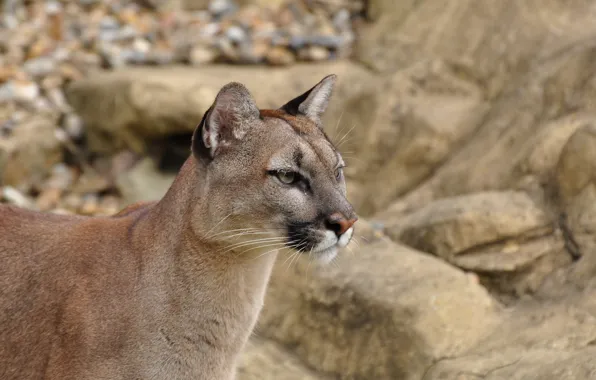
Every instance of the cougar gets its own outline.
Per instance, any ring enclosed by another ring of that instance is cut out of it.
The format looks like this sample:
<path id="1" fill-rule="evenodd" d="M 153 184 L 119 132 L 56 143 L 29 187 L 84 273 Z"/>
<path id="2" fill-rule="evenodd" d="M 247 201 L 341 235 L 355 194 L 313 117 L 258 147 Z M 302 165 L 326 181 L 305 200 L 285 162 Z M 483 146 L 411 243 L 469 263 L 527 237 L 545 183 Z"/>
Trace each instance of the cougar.
<path id="1" fill-rule="evenodd" d="M 351 240 L 357 216 L 347 199 L 342 157 L 323 131 L 321 117 L 328 104 L 337 76 L 329 75 L 305 93 L 277 109 L 259 110 L 248 90 L 237 82 L 223 86 L 192 135 L 189 156 L 165 195 L 159 201 L 134 204 L 109 217 L 88 217 L 37 212 L 4 205 L 0 207 L 0 380 L 167 379 L 234 380 L 238 358 L 253 329 L 264 302 L 264 295 L 277 254 L 301 253 L 328 263 Z"/>

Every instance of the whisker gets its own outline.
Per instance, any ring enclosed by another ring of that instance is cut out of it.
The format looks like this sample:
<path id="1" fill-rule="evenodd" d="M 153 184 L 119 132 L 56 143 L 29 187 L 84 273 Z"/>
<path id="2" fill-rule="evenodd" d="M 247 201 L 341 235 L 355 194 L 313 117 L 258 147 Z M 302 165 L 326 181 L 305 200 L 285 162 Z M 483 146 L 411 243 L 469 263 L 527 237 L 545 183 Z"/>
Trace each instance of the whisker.
<path id="1" fill-rule="evenodd" d="M 291 265 L 295 257 L 299 257 L 297 256 L 300 255 L 301 252 L 300 251 L 296 251 L 290 256 L 290 260 L 287 267 L 285 271 L 287 272 L 291 267 Z"/>
<path id="2" fill-rule="evenodd" d="M 282 264 L 282 266 L 286 264 L 286 262 L 295 255 L 297 251 L 293 251 L 291 255 L 288 255 Z"/>
<path id="3" fill-rule="evenodd" d="M 277 243 L 273 243 L 265 244 L 255 247 L 250 248 L 236 255 L 236 257 L 238 257 L 247 253 L 248 252 L 258 249 L 270 247 L 277 247 L 273 250 L 277 250 L 284 247 L 285 245 L 285 243 L 281 244 L 283 243 L 275 242 Z"/>
<path id="4" fill-rule="evenodd" d="M 253 228 L 237 228 L 239 229 L 234 229 L 221 231 L 213 234 L 211 235 L 206 236 L 207 239 L 224 234 L 232 232 L 243 231 L 248 231 L 259 230 L 261 229 Z"/>
<path id="5" fill-rule="evenodd" d="M 297 245 L 295 247 L 295 252 L 294 252 L 281 264 L 284 265 L 290 258 L 290 261 L 287 268 L 286 267 L 286 271 L 289 269 L 294 257 L 296 257 L 302 253 L 299 249 L 303 247 L 307 242 L 304 240 L 300 241 L 299 241 Z"/>
<path id="6" fill-rule="evenodd" d="M 217 227 L 225 220 L 233 214 L 231 213 L 229 214 L 223 218 L 217 223 L 208 231 L 206 232 L 206 236 L 207 235 L 211 232 Z"/>
<path id="7" fill-rule="evenodd" d="M 290 268 L 293 264 L 297 264 L 298 260 L 299 260 L 302 253 L 301 251 L 296 251 L 300 254 L 296 255 L 296 259 L 295 260 L 291 260 L 289 266 Z"/>
<path id="8" fill-rule="evenodd" d="M 267 251 L 253 258 L 253 260 L 257 259 L 267 254 L 269 254 L 277 251 L 281 248 L 274 248 L 274 249 Z"/>
<path id="9" fill-rule="evenodd" d="M 335 266 L 335 268 L 339 270 L 340 269 L 341 269 L 338 263 L 338 261 L 337 256 L 335 257 L 331 260 L 331 264 Z"/>
<path id="10" fill-rule="evenodd" d="M 207 238 L 211 238 L 220 235 L 232 232 L 247 231 L 247 232 L 252 231 L 276 231 L 285 230 L 285 228 L 257 228 L 251 227 L 253 228 L 241 228 L 223 231 L 211 235 L 206 237 Z"/>
<path id="11" fill-rule="evenodd" d="M 346 246 L 346 247 L 350 253 L 352 257 L 356 257 L 355 256 L 354 252 L 350 246 Z"/>
<path id="12" fill-rule="evenodd" d="M 249 231 L 247 232 L 241 232 L 237 233 L 227 236 L 223 237 L 223 239 L 228 240 L 235 237 L 239 236 L 256 235 L 267 235 L 272 233 L 274 231 Z"/>
<path id="13" fill-rule="evenodd" d="M 342 145 L 344 141 L 351 131 L 355 128 L 356 124 L 353 124 L 353 125 L 342 137 L 336 145 L 338 148 Z"/>
<path id="14" fill-rule="evenodd" d="M 334 129 L 335 131 L 336 133 L 337 131 L 337 129 L 342 119 L 343 115 L 345 111 L 342 111 Z"/>
<path id="15" fill-rule="evenodd" d="M 314 247 L 315 246 L 312 246 L 309 252 L 308 257 L 308 263 L 305 275 L 307 282 L 308 280 L 308 276 L 309 268 L 312 262 L 312 254 Z"/>
<path id="16" fill-rule="evenodd" d="M 287 239 L 283 238 L 265 238 L 261 239 L 257 239 L 246 242 L 241 242 L 225 247 L 227 248 L 226 250 L 222 252 L 221 250 L 217 252 L 219 254 L 223 254 L 233 250 L 236 249 L 243 247 L 261 243 L 274 243 L 272 242 L 281 243 L 285 243 Z"/>

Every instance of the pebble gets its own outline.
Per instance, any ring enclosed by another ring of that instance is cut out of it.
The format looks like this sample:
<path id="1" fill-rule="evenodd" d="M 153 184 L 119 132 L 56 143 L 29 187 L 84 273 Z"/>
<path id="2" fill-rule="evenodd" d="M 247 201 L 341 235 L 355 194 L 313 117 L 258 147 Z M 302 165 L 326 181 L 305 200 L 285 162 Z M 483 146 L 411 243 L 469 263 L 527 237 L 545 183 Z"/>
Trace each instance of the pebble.
<path id="1" fill-rule="evenodd" d="M 14 100 L 26 102 L 32 102 L 40 97 L 40 89 L 38 84 L 32 81 L 24 80 L 26 81 L 20 81 L 14 80 L 9 83 L 10 87 L 11 85 L 12 96 Z"/>
<path id="2" fill-rule="evenodd" d="M 238 44 L 243 42 L 246 40 L 247 36 L 246 32 L 240 27 L 235 25 L 230 27 L 226 30 L 226 35 L 229 40 L 234 43 L 238 43 Z"/>
<path id="3" fill-rule="evenodd" d="M 58 188 L 49 188 L 41 192 L 35 202 L 38 209 L 42 211 L 48 211 L 54 209 L 58 204 L 63 194 L 63 190 Z"/>
<path id="4" fill-rule="evenodd" d="M 80 213 L 84 215 L 96 215 L 99 210 L 99 200 L 97 195 L 95 194 L 88 194 L 84 196 L 82 200 L 82 204 L 79 210 Z"/>
<path id="5" fill-rule="evenodd" d="M 189 61 L 191 65 L 203 65 L 212 62 L 217 56 L 217 52 L 214 48 L 206 46 L 197 45 L 191 48 L 189 55 Z"/>
<path id="6" fill-rule="evenodd" d="M 326 48 L 319 46 L 310 46 L 301 50 L 299 55 L 301 59 L 309 61 L 318 61 L 327 60 L 329 57 L 329 52 Z"/>
<path id="7" fill-rule="evenodd" d="M 62 126 L 67 134 L 72 140 L 77 141 L 83 137 L 84 133 L 84 124 L 81 118 L 77 115 L 73 113 L 67 113 L 64 117 Z"/>
<path id="8" fill-rule="evenodd" d="M 266 59 L 269 64 L 274 65 L 289 65 L 295 61 L 295 57 L 290 50 L 281 46 L 279 46 L 271 49 L 267 52 Z"/>
<path id="9" fill-rule="evenodd" d="M 63 92 L 61 88 L 51 88 L 46 91 L 46 95 L 48 99 L 56 109 L 57 109 L 61 112 L 67 112 L 71 111 L 71 108 L 67 101 Z"/>
<path id="10" fill-rule="evenodd" d="M 209 11 L 216 17 L 222 17 L 226 15 L 234 12 L 237 8 L 234 2 L 230 0 L 212 0 L 209 5 Z"/>
<path id="11" fill-rule="evenodd" d="M 33 208 L 34 204 L 31 200 L 16 189 L 12 187 L 8 186 L 1 187 L 1 200 L 10 204 L 20 207 Z"/>

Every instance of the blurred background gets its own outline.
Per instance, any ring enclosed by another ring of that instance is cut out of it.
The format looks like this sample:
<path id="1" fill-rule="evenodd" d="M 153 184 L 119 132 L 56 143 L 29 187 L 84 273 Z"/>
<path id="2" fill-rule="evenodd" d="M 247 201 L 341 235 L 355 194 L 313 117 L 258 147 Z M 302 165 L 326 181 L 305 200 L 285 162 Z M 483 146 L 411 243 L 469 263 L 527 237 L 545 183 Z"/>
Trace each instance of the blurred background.
<path id="1" fill-rule="evenodd" d="M 556 380 L 596 379 L 596 89 L 596 3 L 588 0 L 147 0 L 3 1 L 0 22 L 0 201 L 46 212 L 110 216 L 132 201 L 160 199 L 189 153 L 191 133 L 223 84 L 236 80 L 248 86 L 260 108 L 277 108 L 333 72 L 339 79 L 325 120 L 326 130 L 346 158 L 349 195 L 360 216 L 355 240 L 330 267 L 317 267 L 301 260 L 278 259 L 259 324 L 242 358 L 239 379 Z"/>

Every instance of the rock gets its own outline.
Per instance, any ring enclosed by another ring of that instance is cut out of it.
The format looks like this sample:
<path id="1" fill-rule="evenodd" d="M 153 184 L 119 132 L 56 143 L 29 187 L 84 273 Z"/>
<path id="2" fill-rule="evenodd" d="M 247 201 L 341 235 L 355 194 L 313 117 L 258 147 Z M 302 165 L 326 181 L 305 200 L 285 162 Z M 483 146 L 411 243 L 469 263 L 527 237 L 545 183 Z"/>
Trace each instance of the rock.
<path id="1" fill-rule="evenodd" d="M 13 99 L 18 101 L 25 102 L 33 102 L 39 97 L 40 93 L 39 86 L 35 82 L 27 80 L 10 81 L 9 84 L 13 87 L 11 87 Z"/>
<path id="2" fill-rule="evenodd" d="M 33 77 L 43 77 L 53 72 L 56 68 L 56 63 L 54 59 L 46 56 L 47 57 L 39 57 L 32 59 L 26 61 L 23 66 L 23 70 L 28 74 Z"/>
<path id="3" fill-rule="evenodd" d="M 565 221 L 570 229 L 569 242 L 573 247 L 578 250 L 577 254 L 582 256 L 578 264 L 573 270 L 571 277 L 575 283 L 585 285 L 586 282 L 592 281 L 596 272 L 596 254 L 594 254 L 596 246 L 596 144 L 596 124 L 590 123 L 579 128 L 569 139 L 563 149 L 557 165 L 555 174 L 560 204 L 567 217 Z"/>
<path id="4" fill-rule="evenodd" d="M 509 76 L 518 74 L 532 66 L 532 61 L 555 56 L 558 52 L 575 43 L 579 35 L 590 36 L 596 32 L 596 26 L 592 25 L 588 28 L 579 28 L 582 23 L 589 23 L 594 14 L 590 5 L 582 0 L 576 0 L 564 3 L 558 0 L 551 0 L 541 3 L 541 13 L 536 13 L 534 8 L 513 0 L 494 2 L 490 0 L 464 0 L 452 6 L 440 0 L 430 0 L 421 4 L 414 0 L 400 1 L 398 5 L 392 0 L 372 0 L 367 2 L 365 14 L 371 22 L 362 26 L 354 54 L 355 58 L 376 71 L 389 73 L 417 61 L 432 58 L 439 58 L 460 64 L 464 75 L 469 74 L 481 81 L 489 93 L 499 92 L 508 84 Z"/>
<path id="5" fill-rule="evenodd" d="M 181 3 L 183 9 L 189 10 L 191 11 L 204 10 L 208 8 L 211 1 L 212 0 L 182 0 Z"/>
<path id="6" fill-rule="evenodd" d="M 454 257 L 451 262 L 458 267 L 466 271 L 471 271 L 477 274 L 481 283 L 503 302 L 508 303 L 516 302 L 526 294 L 536 294 L 551 275 L 562 268 L 566 268 L 572 262 L 572 257 L 565 249 L 564 239 L 556 233 L 554 236 L 546 236 L 527 240 L 521 239 L 510 240 L 505 243 L 498 243 L 469 250 L 465 254 Z"/>
<path id="7" fill-rule="evenodd" d="M 318 61 L 327 60 L 329 57 L 329 52 L 326 48 L 319 46 L 310 46 L 300 51 L 299 57 L 304 60 L 311 61 Z"/>
<path id="8" fill-rule="evenodd" d="M 564 380 L 591 379 L 596 369 L 593 358 L 596 353 L 596 349 L 592 347 L 581 350 L 556 350 L 544 348 L 527 351 L 511 350 L 502 355 L 496 354 L 481 357 L 477 356 L 452 360 L 443 361 L 428 372 L 421 380 L 475 380 L 479 378 L 490 380 L 510 379 L 515 380 Z"/>
<path id="9" fill-rule="evenodd" d="M 259 335 L 273 340 L 291 348 L 308 366 L 336 378 L 349 379 L 420 379 L 428 367 L 438 359 L 460 355 L 490 332 L 499 319 L 496 305 L 484 289 L 462 272 L 432 257 L 382 238 L 370 244 L 364 243 L 352 253 L 343 252 L 337 268 L 332 267 L 318 268 L 305 257 L 299 258 L 295 265 L 289 265 L 286 258 L 280 256 L 273 273 L 262 313 L 257 328 Z"/>
<path id="10" fill-rule="evenodd" d="M 238 380 L 276 380 L 280 379 L 287 380 L 324 380 L 323 376 L 315 373 L 307 368 L 296 358 L 291 355 L 287 350 L 275 343 L 270 341 L 255 338 L 249 341 L 241 359 L 237 372 L 237 376 Z"/>
<path id="11" fill-rule="evenodd" d="M 457 358 L 448 358 L 440 361 L 429 368 L 422 380 L 475 380 L 479 378 L 490 380 L 512 379 L 517 380 L 559 380 L 592 379 L 596 369 L 596 365 L 593 358 L 596 353 L 593 342 L 596 337 L 596 319 L 579 305 L 578 300 L 554 304 L 548 302 L 540 304 L 533 302 L 526 302 L 516 307 L 490 335 L 481 341 L 465 355 Z"/>
<path id="12" fill-rule="evenodd" d="M 266 55 L 266 60 L 269 64 L 277 66 L 283 66 L 288 65 L 294 63 L 295 59 L 294 55 L 287 49 L 283 47 L 279 46 L 278 47 L 274 47 L 269 50 Z"/>
<path id="13" fill-rule="evenodd" d="M 58 189 L 65 190 L 69 189 L 72 185 L 74 181 L 74 176 L 73 170 L 63 163 L 58 163 L 52 168 L 52 172 L 50 177 L 45 183 L 45 187 Z"/>
<path id="14" fill-rule="evenodd" d="M 409 214 L 394 217 L 389 213 L 381 213 L 375 219 L 381 220 L 385 225 L 385 231 L 390 237 L 423 251 L 428 252 L 451 261 L 457 256 L 473 248 L 514 238 L 546 235 L 552 231 L 551 221 L 547 212 L 538 205 L 525 193 L 510 191 L 502 192 L 484 192 L 437 200 Z"/>
<path id="15" fill-rule="evenodd" d="M 189 60 L 191 65 L 204 65 L 213 62 L 217 56 L 217 52 L 212 48 L 198 45 L 193 47 L 190 51 L 189 56 Z"/>
<path id="16" fill-rule="evenodd" d="M 0 138 L 0 151 L 5 150 L 6 159 L 3 167 L 0 167 L 0 183 L 22 189 L 27 190 L 33 185 L 41 183 L 43 179 L 50 171 L 55 164 L 62 161 L 63 155 L 62 145 L 55 132 L 55 122 L 40 116 L 30 116 L 15 127 L 11 136 L 7 139 Z"/>
<path id="17" fill-rule="evenodd" d="M 214 0 L 209 3 L 209 10 L 215 17 L 220 18 L 224 16 L 232 13 L 236 11 L 237 7 L 233 0 Z"/>
<path id="18" fill-rule="evenodd" d="M 236 2 L 239 6 L 244 7 L 250 5 L 256 5 L 260 7 L 264 7 L 277 8 L 281 6 L 284 2 L 284 0 L 236 0 Z"/>
<path id="19" fill-rule="evenodd" d="M 36 200 L 36 204 L 38 209 L 42 211 L 49 211 L 57 206 L 63 194 L 63 190 L 58 188 L 48 188 L 43 190 Z"/>
<path id="20" fill-rule="evenodd" d="M 335 126 L 345 106 L 343 100 L 364 86 L 371 86 L 370 75 L 365 70 L 345 62 L 313 65 L 296 65 L 286 68 L 245 67 L 216 65 L 196 69 L 185 67 L 155 68 L 136 68 L 96 74 L 92 77 L 72 83 L 66 90 L 67 99 L 85 123 L 89 148 L 92 152 L 107 153 L 130 149 L 140 153 L 145 152 L 148 142 L 170 135 L 192 132 L 222 86 L 232 80 L 238 81 L 246 85 L 261 108 L 278 108 L 286 101 L 307 90 L 329 73 L 336 73 L 340 77 L 331 107 L 326 116 L 329 125 Z M 267 78 L 268 86 L 262 86 L 263 77 Z"/>
<path id="21" fill-rule="evenodd" d="M 63 122 L 63 127 L 66 132 L 71 139 L 75 140 L 79 140 L 83 137 L 84 133 L 84 125 L 82 119 L 77 115 L 73 113 L 69 113 L 65 115 Z"/>
<path id="22" fill-rule="evenodd" d="M 343 113 L 337 131 L 330 132 L 348 162 L 347 177 L 353 180 L 351 198 L 360 215 L 369 215 L 388 206 L 401 195 L 413 189 L 431 175 L 459 148 L 460 143 L 472 135 L 480 122 L 487 113 L 488 105 L 482 98 L 481 89 L 471 82 L 460 78 L 454 67 L 440 61 L 427 61 L 416 64 L 380 81 L 369 80 L 369 85 L 346 99 L 342 108 Z"/>
<path id="23" fill-rule="evenodd" d="M 583 125 L 593 123 L 596 109 L 590 99 L 596 95 L 596 86 L 585 80 L 586 75 L 591 75 L 595 48 L 575 44 L 569 46 L 561 51 L 524 65 L 528 69 L 509 78 L 504 85 L 504 89 L 497 94 L 485 94 L 492 104 L 482 123 L 432 175 L 409 193 L 402 194 L 400 204 L 391 210 L 397 213 L 420 207 L 435 199 L 485 190 L 522 189 L 529 183 L 535 183 L 540 191 L 547 192 L 562 146 L 571 134 Z M 461 72 L 474 77 L 473 73 L 460 68 Z M 551 9 L 544 14 L 552 16 Z M 575 10 L 573 6 L 563 12 Z M 548 193 L 539 196 L 548 197 Z"/>
<path id="24" fill-rule="evenodd" d="M 119 191 L 125 204 L 130 204 L 141 201 L 156 201 L 162 198 L 165 194 L 175 178 L 175 174 L 166 174 L 160 173 L 155 164 L 150 158 L 145 158 L 134 166 L 130 171 L 122 173 L 116 180 Z"/>
<path id="25" fill-rule="evenodd" d="M 60 207 L 63 207 L 72 213 L 78 213 L 79 210 L 83 204 L 83 200 L 81 196 L 76 194 L 68 194 L 61 200 L 60 205 Z"/>
<path id="26" fill-rule="evenodd" d="M 73 193 L 82 195 L 86 194 L 103 192 L 107 190 L 111 187 L 111 182 L 104 176 L 100 175 L 93 170 L 89 169 L 89 170 L 83 172 L 74 185 L 69 189 Z"/>
<path id="27" fill-rule="evenodd" d="M 238 44 L 242 43 L 247 39 L 247 35 L 246 31 L 242 28 L 236 25 L 231 25 L 225 32 L 227 38 L 234 43 Z"/>
<path id="28" fill-rule="evenodd" d="M 35 207 L 34 203 L 30 199 L 14 188 L 9 186 L 5 186 L 0 189 L 2 190 L 0 194 L 0 200 L 16 206 L 25 208 L 34 209 Z"/>
<path id="29" fill-rule="evenodd" d="M 61 112 L 67 112 L 71 111 L 70 107 L 66 101 L 64 94 L 61 89 L 57 88 L 54 88 L 46 90 L 46 95 L 49 101 L 53 107 L 52 107 Z"/>
<path id="30" fill-rule="evenodd" d="M 97 195 L 93 194 L 86 194 L 82 199 L 82 204 L 79 210 L 80 214 L 92 216 L 97 214 L 99 210 L 99 204 L 98 206 L 99 201 Z"/>
<path id="31" fill-rule="evenodd" d="M 121 210 L 121 203 L 120 199 L 114 196 L 106 196 L 101 199 L 99 208 L 98 215 L 111 216 L 117 213 Z"/>
<path id="32" fill-rule="evenodd" d="M 578 129 L 569 139 L 563 149 L 557 167 L 556 175 L 560 199 L 568 212 L 573 227 L 586 233 L 596 234 L 596 149 L 596 125 L 590 124 Z"/>

